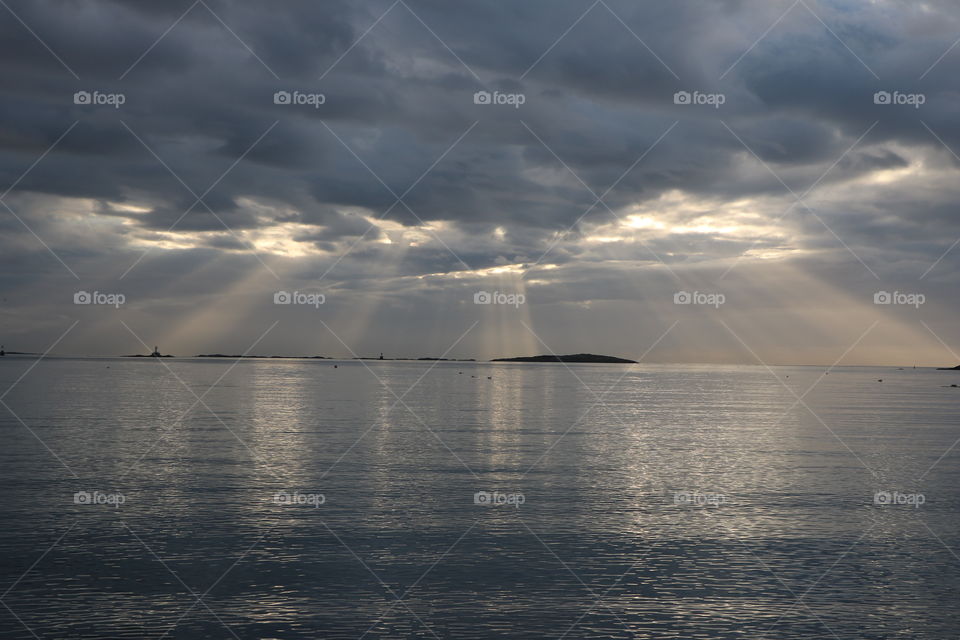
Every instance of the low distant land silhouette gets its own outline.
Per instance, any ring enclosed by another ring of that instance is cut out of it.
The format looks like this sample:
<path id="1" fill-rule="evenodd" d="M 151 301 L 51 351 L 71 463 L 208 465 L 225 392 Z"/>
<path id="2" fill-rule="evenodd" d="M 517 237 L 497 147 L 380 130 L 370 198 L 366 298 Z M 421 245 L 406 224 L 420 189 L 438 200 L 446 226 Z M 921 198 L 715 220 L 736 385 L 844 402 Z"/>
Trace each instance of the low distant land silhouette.
<path id="1" fill-rule="evenodd" d="M 635 360 L 610 356 L 584 353 L 565 355 L 551 355 L 521 356 L 505 358 L 494 358 L 489 362 L 521 362 L 544 363 L 589 363 L 612 364 L 637 364 Z M 193 357 L 200 358 L 261 359 L 338 359 L 326 356 L 316 355 L 287 356 L 277 355 L 267 355 L 227 354 L 216 353 L 212 354 L 199 354 Z M 401 361 L 437 361 L 460 362 L 476 362 L 475 358 L 458 359 L 452 358 L 433 357 L 397 358 L 385 357 L 382 353 L 377 357 L 368 357 L 358 356 L 351 359 L 356 360 Z M 168 358 L 174 356 L 161 354 L 157 346 L 150 355 L 140 354 L 128 355 L 122 357 L 147 357 Z"/>
<path id="2" fill-rule="evenodd" d="M 581 353 L 580 354 L 564 355 L 549 355 L 525 356 L 506 358 L 497 358 L 490 360 L 493 362 L 525 362 L 548 363 L 594 363 L 617 364 L 636 364 L 638 361 L 628 359 L 610 356 Z"/>
<path id="3" fill-rule="evenodd" d="M 493 358 L 487 362 L 529 363 L 628 364 L 639 364 L 636 360 L 612 356 L 587 353 L 560 355 L 550 354 Z M 349 359 L 318 355 L 299 355 L 295 356 L 279 355 L 261 355 L 213 353 L 211 354 L 199 354 L 187 357 L 202 358 L 248 359 L 323 360 L 347 360 Z M 354 356 L 351 360 L 404 361 L 455 362 L 477 362 L 477 358 L 411 357 L 385 357 L 382 352 L 378 357 L 368 356 Z M 91 356 L 94 357 L 155 358 L 173 358 L 178 357 L 168 354 L 161 354 L 159 347 L 155 347 L 151 354 L 134 354 L 118 356 Z M 0 357 L 15 355 L 20 356 L 43 356 L 48 355 L 34 352 L 6 351 L 4 345 L 0 345 Z M 960 365 L 949 367 L 935 367 L 940 371 L 960 371 Z M 902 366 L 897 370 L 904 370 Z"/>

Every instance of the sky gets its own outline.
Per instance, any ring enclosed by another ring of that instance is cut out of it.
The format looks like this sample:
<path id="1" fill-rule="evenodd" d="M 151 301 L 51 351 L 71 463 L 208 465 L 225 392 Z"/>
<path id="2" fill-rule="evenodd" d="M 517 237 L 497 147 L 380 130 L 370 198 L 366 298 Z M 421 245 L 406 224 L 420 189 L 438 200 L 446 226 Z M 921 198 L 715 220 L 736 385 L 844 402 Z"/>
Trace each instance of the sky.
<path id="1" fill-rule="evenodd" d="M 591 352 L 657 362 L 954 366 L 960 362 L 958 275 L 960 230 L 959 5 L 952 1 L 735 0 L 642 2 L 619 0 L 383 0 L 267 1 L 191 0 L 3 0 L 0 15 L 0 340 L 8 350 L 83 355 L 149 353 L 153 346 L 180 357 L 202 353 L 465 358 Z"/>

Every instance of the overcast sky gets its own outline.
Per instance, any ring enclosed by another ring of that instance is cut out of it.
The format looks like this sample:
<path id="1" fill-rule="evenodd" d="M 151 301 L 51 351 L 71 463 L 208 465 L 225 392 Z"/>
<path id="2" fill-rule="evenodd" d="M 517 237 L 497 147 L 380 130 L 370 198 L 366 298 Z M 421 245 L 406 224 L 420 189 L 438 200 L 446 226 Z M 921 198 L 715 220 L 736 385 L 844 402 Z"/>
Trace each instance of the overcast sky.
<path id="1" fill-rule="evenodd" d="M 267 1 L 192 0 L 6 0 L 0 11 L 0 341 L 10 350 L 81 354 L 133 354 L 159 343 L 163 352 L 477 357 L 590 352 L 667 362 L 952 365 L 960 362 L 958 277 L 960 225 L 959 6 L 955 1 L 523 0 Z"/>

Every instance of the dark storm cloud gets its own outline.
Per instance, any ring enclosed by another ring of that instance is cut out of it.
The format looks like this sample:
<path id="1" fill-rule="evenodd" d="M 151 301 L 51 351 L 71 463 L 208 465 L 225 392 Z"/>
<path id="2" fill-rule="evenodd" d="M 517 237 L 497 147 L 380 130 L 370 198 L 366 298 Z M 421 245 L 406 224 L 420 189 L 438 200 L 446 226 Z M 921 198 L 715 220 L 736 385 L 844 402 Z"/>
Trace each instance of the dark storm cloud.
<path id="1" fill-rule="evenodd" d="M 871 16 L 844 11 L 844 5 L 813 5 L 833 26 L 842 43 L 800 5 L 720 80 L 755 38 L 789 6 L 734 2 L 595 5 L 576 3 L 465 3 L 454 12 L 446 2 L 414 2 L 396 6 L 321 82 L 319 78 L 391 4 L 285 2 L 282 10 L 265 3 L 98 3 L 18 2 L 10 6 L 82 78 L 77 82 L 15 19 L 3 22 L 3 177 L 10 182 L 75 119 L 81 122 L 19 188 L 60 195 L 151 202 L 155 211 L 133 218 L 138 225 L 166 230 L 196 199 L 127 129 L 124 123 L 199 196 L 243 153 L 248 154 L 204 200 L 231 228 L 275 224 L 268 216 L 255 219 L 236 204 L 239 197 L 265 198 L 303 211 L 302 221 L 323 226 L 333 206 L 364 207 L 379 217 L 476 120 L 481 121 L 406 197 L 385 216 L 408 225 L 431 220 L 520 225 L 550 233 L 571 225 L 596 200 L 593 194 L 562 167 L 565 162 L 597 195 L 609 186 L 677 119 L 680 123 L 606 198 L 612 208 L 652 198 L 667 189 L 740 196 L 782 191 L 782 184 L 760 168 L 750 176 L 733 171 L 746 150 L 721 119 L 795 190 L 810 184 L 876 119 L 883 119 L 864 144 L 901 142 L 933 148 L 937 144 L 912 109 L 872 105 L 873 92 L 884 87 L 906 91 L 922 88 L 918 77 L 949 45 L 944 32 L 919 43 L 881 12 Z M 948 58 L 931 77 L 924 119 L 946 142 L 960 141 L 949 107 L 950 95 L 931 80 L 954 64 Z M 859 149 L 825 180 L 847 180 L 878 168 L 870 161 L 895 158 L 893 151 Z M 480 88 L 522 91 L 528 100 L 520 110 L 472 104 L 472 93 Z M 123 92 L 127 101 L 120 110 L 71 104 L 77 89 Z M 725 92 L 723 109 L 672 104 L 677 90 Z M 275 90 L 323 92 L 327 101 L 319 107 L 272 104 Z M 184 231 L 214 229 L 219 224 L 201 203 L 177 225 Z M 177 25 L 143 56 L 152 43 L 179 18 Z M 280 123 L 250 149 L 275 120 Z M 599 205 L 587 217 L 607 215 Z M 360 157 L 344 147 L 324 122 Z M 428 23 L 442 43 L 418 21 Z M 556 39 L 580 19 L 558 44 Z"/>
<path id="2" fill-rule="evenodd" d="M 683 0 L 657 3 L 527 0 L 523 2 L 375 1 L 113 1 L 7 0 L 24 24 L 0 7 L 0 192 L 17 184 L 5 200 L 30 229 L 0 207 L 0 257 L 4 290 L 19 297 L 44 278 L 73 279 L 41 241 L 85 279 L 117 278 L 135 264 L 124 286 L 163 293 L 172 282 L 189 298 L 238 286 L 238 279 L 266 274 L 261 259 L 303 286 L 323 274 L 334 291 L 373 291 L 388 278 L 395 291 L 446 290 L 432 274 L 539 262 L 557 265 L 556 273 L 536 272 L 545 300 L 628 300 L 634 269 L 657 265 L 657 278 L 674 285 L 677 278 L 661 265 L 696 268 L 751 252 L 813 251 L 821 259 L 791 258 L 803 271 L 858 288 L 869 274 L 859 259 L 881 274 L 924 272 L 960 236 L 953 150 L 960 152 L 959 93 L 954 85 L 960 49 L 945 54 L 960 34 L 960 11 L 954 2 L 899 3 L 718 1 Z M 523 93 L 522 106 L 473 104 L 475 91 Z M 73 104 L 76 91 L 123 94 L 121 107 Z M 676 92 L 723 93 L 722 106 L 674 104 Z M 923 106 L 874 104 L 877 91 L 924 95 Z M 614 224 L 635 209 L 661 226 L 630 232 Z M 322 104 L 275 104 L 276 93 L 323 94 Z M 951 252 L 929 276 L 949 281 L 957 259 Z"/>

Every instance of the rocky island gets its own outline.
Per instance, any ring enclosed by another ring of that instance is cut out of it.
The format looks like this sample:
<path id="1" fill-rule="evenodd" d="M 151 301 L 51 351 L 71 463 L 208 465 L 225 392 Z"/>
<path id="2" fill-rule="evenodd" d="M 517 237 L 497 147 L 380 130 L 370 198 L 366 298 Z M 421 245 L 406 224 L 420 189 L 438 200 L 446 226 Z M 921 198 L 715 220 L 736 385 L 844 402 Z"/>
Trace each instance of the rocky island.
<path id="1" fill-rule="evenodd" d="M 580 353 L 582 354 L 562 355 L 547 355 L 529 356 L 506 358 L 497 358 L 490 361 L 494 362 L 532 362 L 573 363 L 636 364 L 637 362 L 633 360 L 610 356 Z"/>

